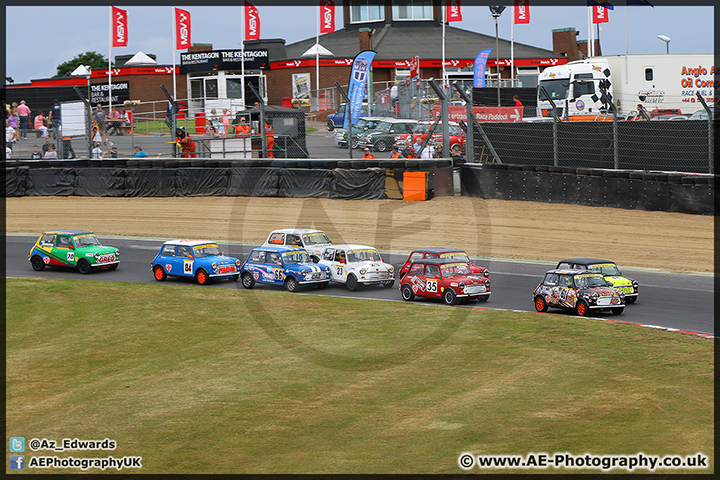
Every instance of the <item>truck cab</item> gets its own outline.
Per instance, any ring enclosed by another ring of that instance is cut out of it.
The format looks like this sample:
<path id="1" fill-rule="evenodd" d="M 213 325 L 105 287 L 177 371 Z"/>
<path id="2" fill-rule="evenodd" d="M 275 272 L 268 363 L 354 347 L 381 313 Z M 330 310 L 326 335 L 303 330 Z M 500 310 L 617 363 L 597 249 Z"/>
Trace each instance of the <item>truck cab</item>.
<path id="1" fill-rule="evenodd" d="M 612 98 L 612 87 L 610 83 L 610 71 L 606 62 L 601 61 L 589 63 L 584 62 L 571 62 L 565 65 L 546 68 L 539 76 L 537 115 L 547 117 L 553 114 L 550 100 L 555 103 L 559 117 L 592 116 L 609 113 L 610 109 L 609 102 Z"/>

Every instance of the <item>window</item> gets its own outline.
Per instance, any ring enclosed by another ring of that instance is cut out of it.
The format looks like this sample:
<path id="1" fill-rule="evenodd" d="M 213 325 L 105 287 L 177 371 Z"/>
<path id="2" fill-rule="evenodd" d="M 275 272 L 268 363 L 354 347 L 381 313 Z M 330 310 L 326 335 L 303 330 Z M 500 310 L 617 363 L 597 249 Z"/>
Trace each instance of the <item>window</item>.
<path id="1" fill-rule="evenodd" d="M 51 247 L 54 245 L 55 241 L 55 235 L 44 235 L 40 240 L 39 245 L 43 247 Z"/>
<path id="2" fill-rule="evenodd" d="M 432 4 L 432 0 L 395 0 L 392 7 L 393 20 L 433 20 Z"/>
<path id="3" fill-rule="evenodd" d="M 57 246 L 60 248 L 69 248 L 71 244 L 71 241 L 69 237 L 65 236 L 58 236 L 57 239 Z"/>
<path id="4" fill-rule="evenodd" d="M 350 2 L 350 9 L 351 23 L 364 22 L 368 22 L 384 20 L 384 2 L 381 0 L 356 0 Z"/>
<path id="5" fill-rule="evenodd" d="M 242 83 L 240 79 L 233 79 L 229 78 L 226 80 L 227 98 L 242 98 Z"/>
<path id="6" fill-rule="evenodd" d="M 580 95 L 593 94 L 595 91 L 595 85 L 593 81 L 593 77 L 591 73 L 585 74 L 579 74 L 575 75 L 574 80 L 574 97 L 579 97 Z"/>
<path id="7" fill-rule="evenodd" d="M 544 281 L 544 285 L 549 286 L 553 286 L 557 285 L 558 278 L 558 274 L 548 274 L 545 279 Z"/>
<path id="8" fill-rule="evenodd" d="M 287 245 L 296 246 L 302 246 L 302 242 L 299 235 L 289 234 L 288 234 L 286 238 L 286 243 Z"/>
<path id="9" fill-rule="evenodd" d="M 261 250 L 256 250 L 252 252 L 251 251 L 250 257 L 249 255 L 248 261 L 254 263 L 263 263 L 265 258 L 265 252 Z"/>
<path id="10" fill-rule="evenodd" d="M 653 81 L 653 68 L 646 68 L 645 71 L 645 80 L 648 81 Z"/>
<path id="11" fill-rule="evenodd" d="M 324 251 L 323 258 L 323 259 L 328 261 L 332 261 L 334 253 L 334 249 L 327 249 Z"/>
<path id="12" fill-rule="evenodd" d="M 267 242 L 268 243 L 270 244 L 283 245 L 284 241 L 284 234 L 280 233 L 274 233 L 272 234 L 271 234 Z"/>
<path id="13" fill-rule="evenodd" d="M 423 258 L 423 253 L 421 252 L 413 252 L 410 257 L 410 261 L 413 262 L 416 260 Z"/>
<path id="14" fill-rule="evenodd" d="M 423 275 L 424 269 L 424 264 L 420 263 L 413 265 L 408 272 L 407 275 Z"/>
<path id="15" fill-rule="evenodd" d="M 426 275 L 432 277 L 440 275 L 440 268 L 436 265 L 427 265 L 426 270 Z"/>
<path id="16" fill-rule="evenodd" d="M 171 244 L 169 245 L 165 245 L 162 250 L 161 253 L 162 256 L 175 256 L 175 250 L 176 246 Z"/>
<path id="17" fill-rule="evenodd" d="M 191 247 L 187 246 L 180 246 L 178 250 L 178 256 L 183 257 L 191 257 L 192 255 L 192 251 Z"/>
<path id="18" fill-rule="evenodd" d="M 537 67 L 516 67 L 516 77 L 520 87 L 531 88 L 537 88 L 538 84 L 539 68 Z"/>
<path id="19" fill-rule="evenodd" d="M 275 252 L 269 252 L 267 256 L 267 261 L 266 263 L 274 265 L 281 265 L 282 263 L 280 254 Z"/>

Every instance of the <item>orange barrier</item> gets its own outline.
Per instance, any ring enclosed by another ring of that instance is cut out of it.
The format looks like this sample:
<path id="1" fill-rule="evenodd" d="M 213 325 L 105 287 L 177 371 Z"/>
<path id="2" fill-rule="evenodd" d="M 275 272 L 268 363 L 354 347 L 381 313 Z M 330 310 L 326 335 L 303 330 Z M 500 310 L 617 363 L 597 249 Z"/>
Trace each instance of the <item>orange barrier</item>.
<path id="1" fill-rule="evenodd" d="M 407 172 L 403 172 L 403 200 L 414 201 L 423 201 L 427 200 L 427 172 Z"/>

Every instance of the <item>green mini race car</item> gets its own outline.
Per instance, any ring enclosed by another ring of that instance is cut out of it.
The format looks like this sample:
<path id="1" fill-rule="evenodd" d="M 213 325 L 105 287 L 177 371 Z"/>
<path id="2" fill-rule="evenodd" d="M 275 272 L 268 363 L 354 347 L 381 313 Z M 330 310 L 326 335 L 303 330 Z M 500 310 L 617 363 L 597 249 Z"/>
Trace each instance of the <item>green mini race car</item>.
<path id="1" fill-rule="evenodd" d="M 40 236 L 29 252 L 28 258 L 34 271 L 41 271 L 47 266 L 60 266 L 77 268 L 80 273 L 87 274 L 93 269 L 107 269 L 112 270 L 117 268 L 119 264 L 119 251 L 116 247 L 102 246 L 93 232 L 76 230 L 47 231 Z"/>
<path id="2" fill-rule="evenodd" d="M 638 282 L 630 278 L 624 277 L 614 262 L 607 260 L 591 258 L 573 258 L 560 261 L 557 265 L 556 269 L 583 269 L 601 273 L 608 282 L 615 288 L 624 292 L 625 302 L 627 304 L 635 303 L 638 297 Z"/>

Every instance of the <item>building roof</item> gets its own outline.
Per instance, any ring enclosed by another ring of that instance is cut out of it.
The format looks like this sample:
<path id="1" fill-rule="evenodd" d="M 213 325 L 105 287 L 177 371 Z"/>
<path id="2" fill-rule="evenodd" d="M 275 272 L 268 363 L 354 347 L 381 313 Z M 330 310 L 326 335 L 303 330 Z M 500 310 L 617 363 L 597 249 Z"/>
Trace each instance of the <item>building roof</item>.
<path id="1" fill-rule="evenodd" d="M 431 59 L 442 59 L 442 26 L 394 26 L 386 23 L 382 28 L 376 29 L 372 37 L 372 47 L 377 53 L 374 60 L 387 60 L 410 59 L 418 54 L 422 60 Z M 495 48 L 495 37 L 446 25 L 445 40 L 445 59 L 474 59 L 481 50 L 488 48 Z M 353 58 L 359 51 L 359 32 L 355 29 L 340 29 L 332 33 L 319 36 L 319 44 L 331 50 L 336 58 Z M 565 58 L 565 56 L 550 50 L 514 42 L 514 58 Z M 298 59 L 310 48 L 315 45 L 315 36 L 286 46 L 287 59 L 274 59 L 272 61 Z M 498 42 L 499 58 L 510 58 L 511 42 L 500 38 Z M 495 57 L 495 50 L 489 56 Z"/>

